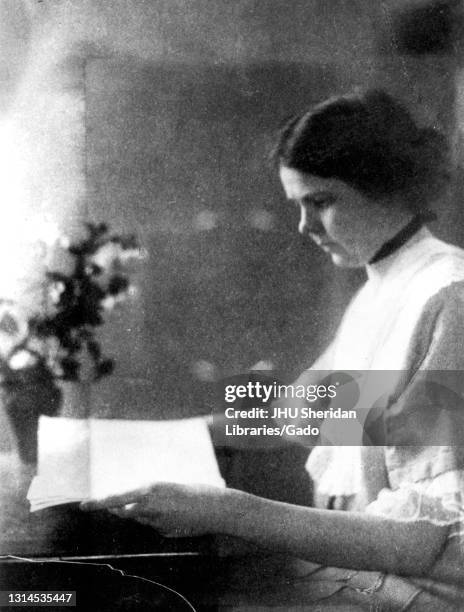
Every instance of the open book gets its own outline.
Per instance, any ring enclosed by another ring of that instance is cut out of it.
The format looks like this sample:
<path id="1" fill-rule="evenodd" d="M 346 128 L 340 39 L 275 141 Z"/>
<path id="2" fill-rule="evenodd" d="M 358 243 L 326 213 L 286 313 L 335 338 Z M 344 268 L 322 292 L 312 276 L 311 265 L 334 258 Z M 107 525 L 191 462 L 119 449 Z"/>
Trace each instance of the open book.
<path id="1" fill-rule="evenodd" d="M 32 482 L 28 494 L 32 512 L 55 505 L 79 501 L 91 497 L 99 497 L 131 490 L 157 481 L 174 482 L 187 484 L 200 483 L 224 487 L 225 483 L 220 475 L 206 421 L 203 417 L 166 421 L 136 421 L 132 420 L 55 418 L 42 416 L 39 423 L 39 434 L 38 473 Z"/>

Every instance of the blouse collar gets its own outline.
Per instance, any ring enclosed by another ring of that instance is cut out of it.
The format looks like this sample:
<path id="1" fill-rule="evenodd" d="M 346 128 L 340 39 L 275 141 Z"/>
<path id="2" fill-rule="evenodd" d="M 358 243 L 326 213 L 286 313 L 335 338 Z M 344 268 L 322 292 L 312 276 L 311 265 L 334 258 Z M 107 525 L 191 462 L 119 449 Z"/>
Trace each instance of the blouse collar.
<path id="1" fill-rule="evenodd" d="M 369 280 L 380 279 L 390 275 L 400 273 L 404 270 L 408 269 L 415 263 L 420 265 L 423 257 L 428 253 L 430 242 L 434 240 L 433 234 L 429 231 L 427 227 L 423 226 L 408 239 L 404 244 L 389 255 L 373 263 L 367 264 L 366 269 Z"/>

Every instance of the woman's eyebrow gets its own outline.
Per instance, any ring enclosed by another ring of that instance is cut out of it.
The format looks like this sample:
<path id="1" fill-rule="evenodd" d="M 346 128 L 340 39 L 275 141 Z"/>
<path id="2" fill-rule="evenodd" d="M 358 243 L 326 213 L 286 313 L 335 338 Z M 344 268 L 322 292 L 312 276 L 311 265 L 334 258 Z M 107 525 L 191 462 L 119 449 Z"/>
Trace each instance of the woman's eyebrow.
<path id="1" fill-rule="evenodd" d="M 313 202 L 323 199 L 333 199 L 335 196 L 333 192 L 325 190 L 320 190 L 303 196 L 302 200 L 310 203 Z"/>
<path id="2" fill-rule="evenodd" d="M 305 202 L 309 204 L 316 202 L 321 199 L 335 199 L 335 194 L 331 191 L 321 189 L 315 192 L 305 194 L 300 197 L 292 194 L 286 197 L 287 200 L 297 205 L 302 202 Z"/>

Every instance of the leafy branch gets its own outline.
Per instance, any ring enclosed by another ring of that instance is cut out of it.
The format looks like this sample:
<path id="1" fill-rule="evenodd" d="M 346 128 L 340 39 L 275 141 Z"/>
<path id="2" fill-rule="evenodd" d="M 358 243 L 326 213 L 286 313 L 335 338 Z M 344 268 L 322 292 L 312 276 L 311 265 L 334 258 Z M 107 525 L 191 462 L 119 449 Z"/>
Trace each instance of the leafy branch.
<path id="1" fill-rule="evenodd" d="M 21 369 L 21 361 L 18 357 L 22 355 L 25 367 L 35 366 L 49 371 L 54 378 L 71 381 L 80 381 L 83 353 L 90 358 L 93 381 L 112 374 L 115 366 L 115 360 L 105 355 L 96 336 L 96 330 L 104 323 L 105 313 L 128 296 L 131 288 L 126 265 L 131 259 L 138 259 L 142 256 L 136 236 L 111 234 L 106 224 L 85 223 L 86 233 L 84 238 L 65 247 L 72 259 L 71 269 L 67 273 L 52 269 L 46 273 L 46 283 L 48 306 L 46 313 L 33 316 L 27 320 L 27 333 L 13 348 L 0 365 L 4 380 L 17 378 Z M 47 351 L 40 352 L 35 348 L 38 343 L 45 346 L 53 344 L 55 353 L 51 358 Z M 0 331 L 5 331 L 8 325 L 16 327 L 10 319 L 4 317 L 0 323 Z M 14 358 L 19 367 L 14 368 Z"/>

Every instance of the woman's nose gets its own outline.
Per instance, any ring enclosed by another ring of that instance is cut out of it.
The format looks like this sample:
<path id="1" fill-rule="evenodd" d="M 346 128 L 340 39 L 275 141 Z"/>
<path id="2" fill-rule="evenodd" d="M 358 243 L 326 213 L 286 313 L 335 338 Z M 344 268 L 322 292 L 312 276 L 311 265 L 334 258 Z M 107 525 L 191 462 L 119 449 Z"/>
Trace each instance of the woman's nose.
<path id="1" fill-rule="evenodd" d="M 313 233 L 316 234 L 321 232 L 322 224 L 317 213 L 314 211 L 309 209 L 307 206 L 301 205 L 300 208 L 300 220 L 298 225 L 298 229 L 299 233 L 304 235 Z"/>

